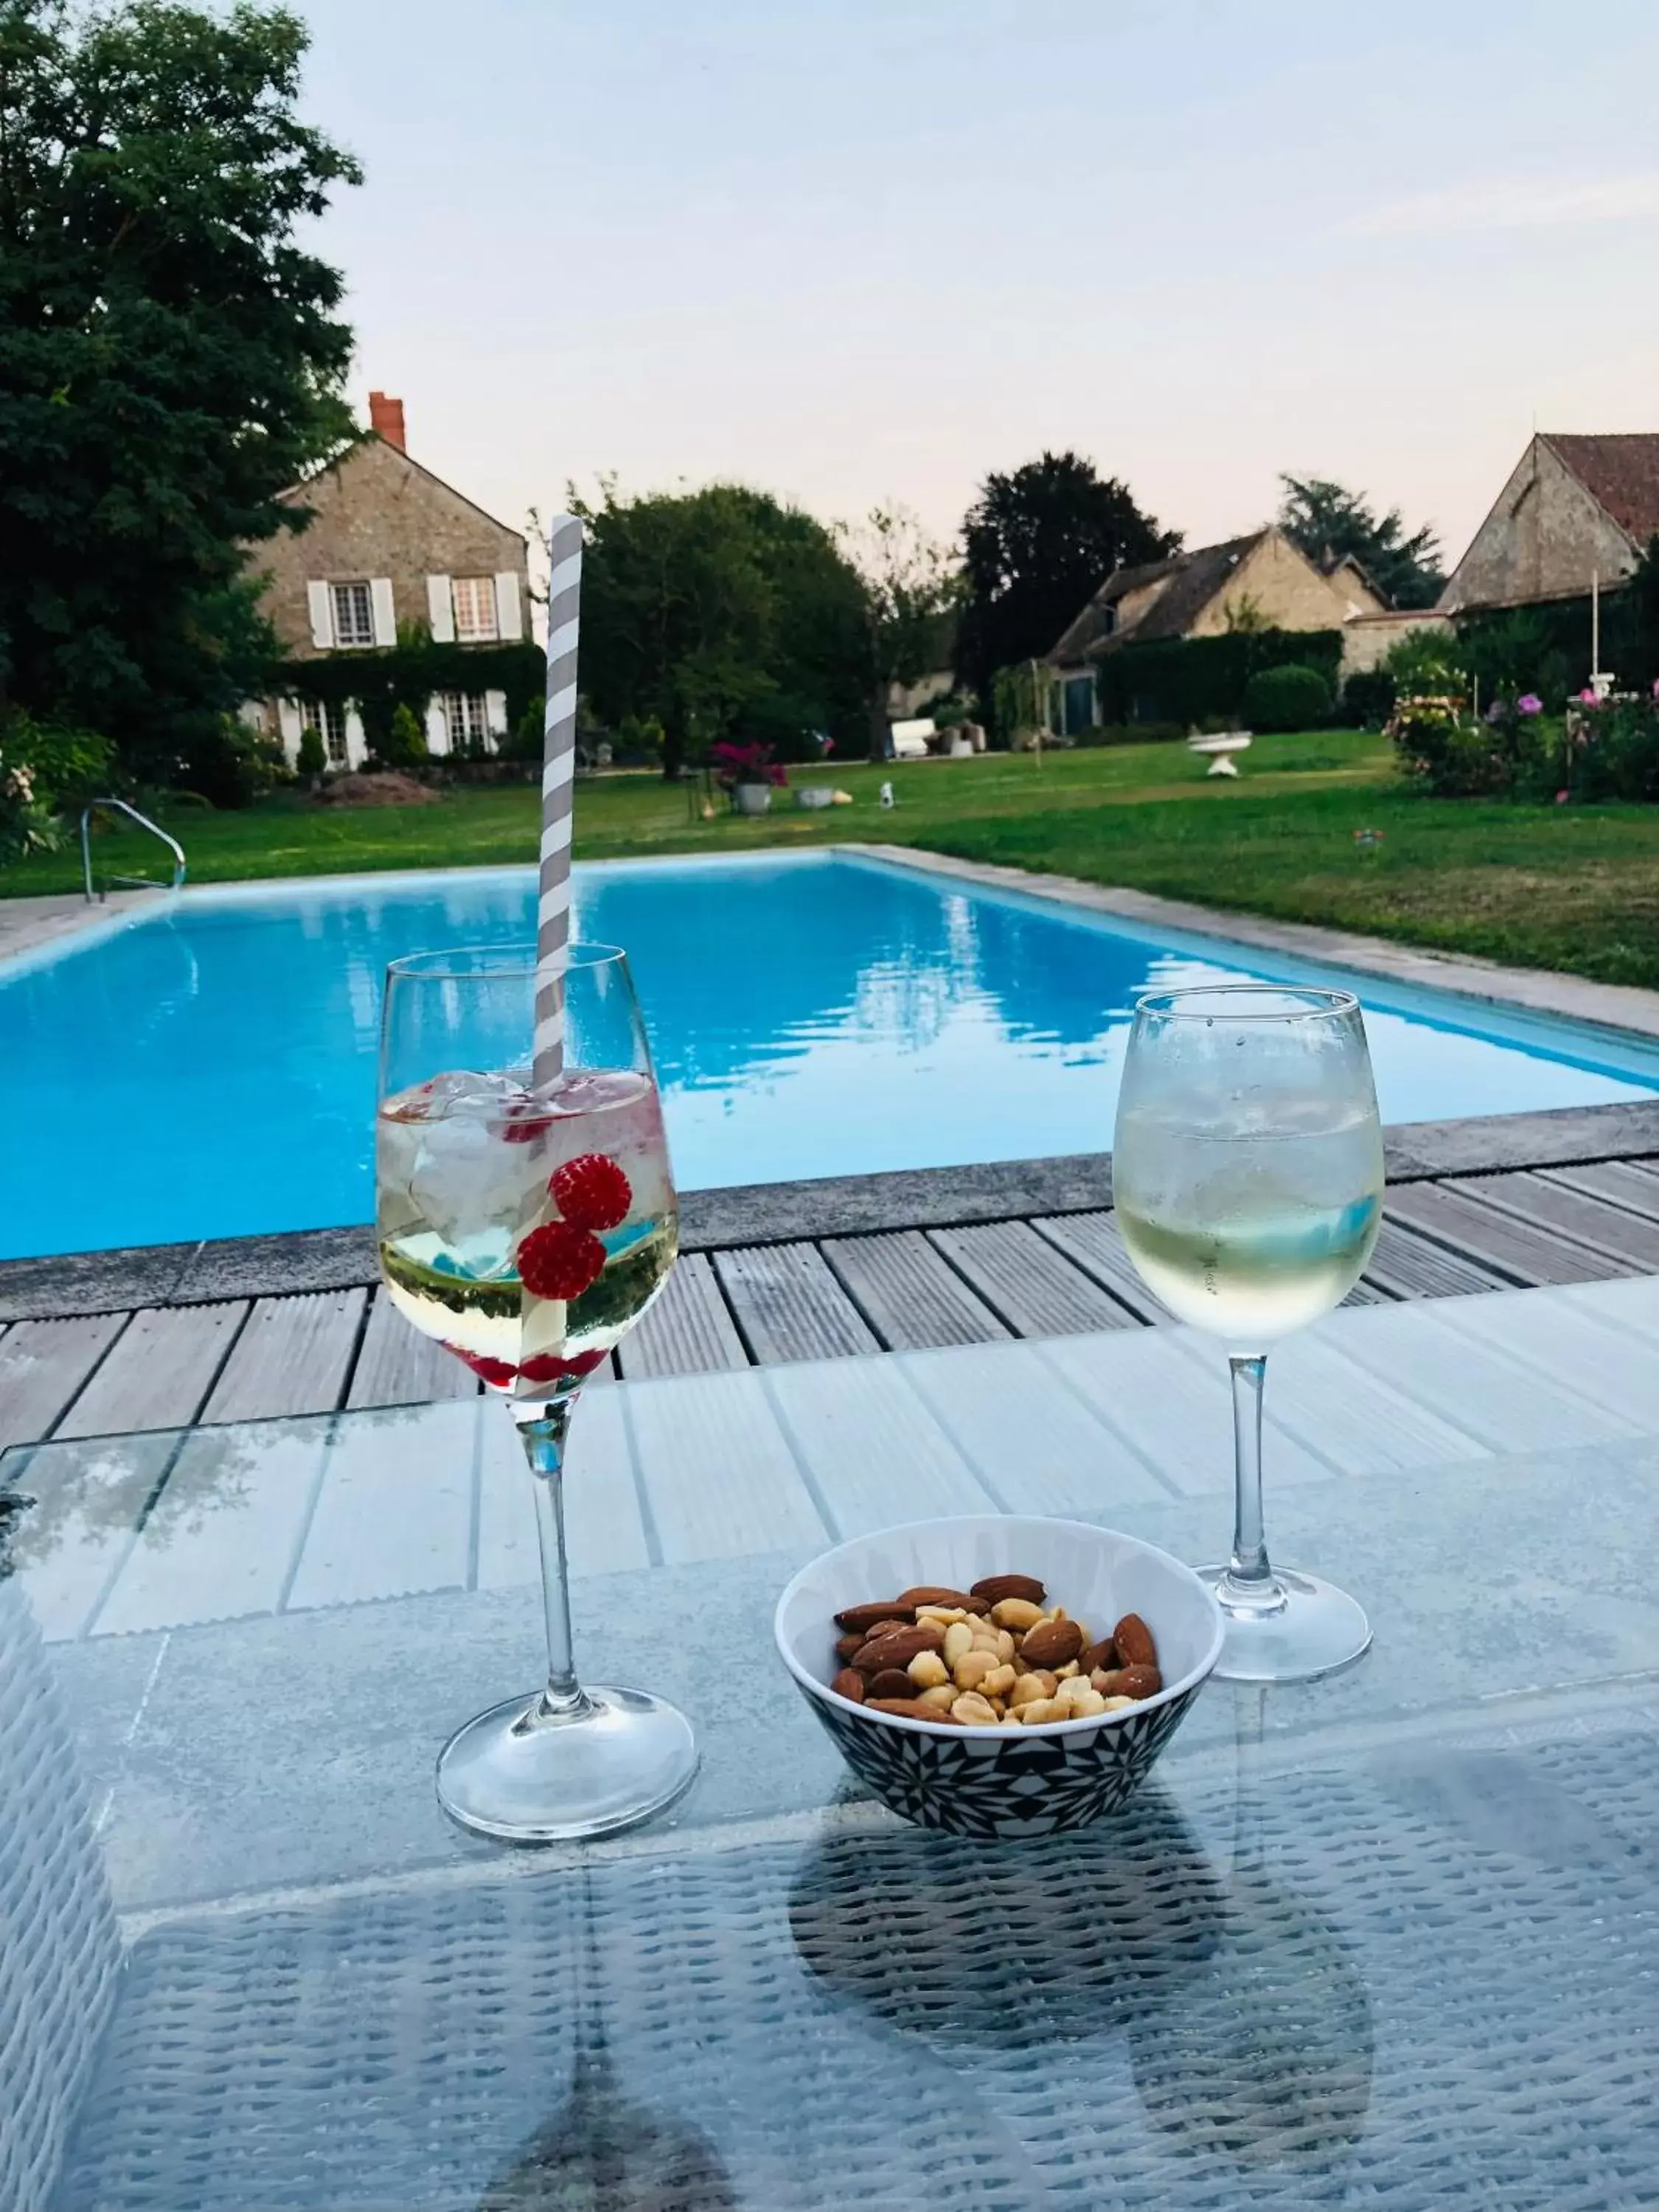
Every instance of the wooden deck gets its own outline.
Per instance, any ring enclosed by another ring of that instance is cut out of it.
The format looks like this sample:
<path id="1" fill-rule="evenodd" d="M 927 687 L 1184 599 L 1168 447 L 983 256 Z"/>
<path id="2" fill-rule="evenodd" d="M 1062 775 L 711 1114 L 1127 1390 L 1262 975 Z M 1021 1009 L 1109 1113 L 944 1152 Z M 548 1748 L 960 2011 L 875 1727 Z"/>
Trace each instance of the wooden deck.
<path id="1" fill-rule="evenodd" d="M 616 1367 L 630 1380 L 726 1371 L 858 1355 L 1159 1327 L 1170 1319 L 1136 1278 L 1109 1209 L 693 1250 L 684 1255 L 660 1302 L 617 1354 Z M 465 1368 L 409 1328 L 372 1285 L 15 1322 L 0 1330 L 0 1444 L 476 1396 L 477 1387 Z M 1642 1158 L 1408 1182 L 1389 1188 L 1385 1224 L 1371 1266 L 1349 1303 L 1373 1304 L 1659 1273 L 1659 1152 Z"/>

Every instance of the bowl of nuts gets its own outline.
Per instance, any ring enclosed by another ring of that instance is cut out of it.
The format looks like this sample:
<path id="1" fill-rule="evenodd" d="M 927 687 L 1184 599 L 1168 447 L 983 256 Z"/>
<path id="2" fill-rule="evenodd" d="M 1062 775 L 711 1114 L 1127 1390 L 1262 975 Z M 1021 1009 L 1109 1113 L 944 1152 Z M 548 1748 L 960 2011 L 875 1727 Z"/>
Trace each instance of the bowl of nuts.
<path id="1" fill-rule="evenodd" d="M 1067 1520 L 978 1516 L 917 1523 L 853 1540 L 821 1556 L 795 1576 L 778 1601 L 774 1630 L 781 1656 L 816 1716 L 860 1778 L 895 1812 L 923 1826 L 981 1838 L 1005 1838 L 1069 1832 L 1126 1804 L 1144 1781 L 1219 1657 L 1224 1624 L 1213 1596 L 1192 1571 L 1165 1552 L 1125 1534 Z"/>

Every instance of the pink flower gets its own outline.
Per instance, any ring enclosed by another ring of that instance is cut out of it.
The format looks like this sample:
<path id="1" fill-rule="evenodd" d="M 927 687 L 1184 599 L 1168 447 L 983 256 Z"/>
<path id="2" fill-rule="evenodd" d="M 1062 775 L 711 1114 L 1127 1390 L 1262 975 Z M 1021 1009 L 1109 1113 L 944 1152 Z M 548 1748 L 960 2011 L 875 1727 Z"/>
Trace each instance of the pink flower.
<path id="1" fill-rule="evenodd" d="M 1516 702 L 1516 712 L 1522 715 L 1534 716 L 1542 712 L 1542 701 L 1537 695 L 1528 693 L 1521 696 Z"/>
<path id="2" fill-rule="evenodd" d="M 1577 696 L 1580 703 L 1592 707 L 1599 706 L 1601 702 L 1599 696 L 1593 687 L 1587 686 Z"/>
<path id="3" fill-rule="evenodd" d="M 1564 789 L 1557 792 L 1554 803 L 1558 805 L 1567 803 L 1570 795 L 1567 790 Z"/>

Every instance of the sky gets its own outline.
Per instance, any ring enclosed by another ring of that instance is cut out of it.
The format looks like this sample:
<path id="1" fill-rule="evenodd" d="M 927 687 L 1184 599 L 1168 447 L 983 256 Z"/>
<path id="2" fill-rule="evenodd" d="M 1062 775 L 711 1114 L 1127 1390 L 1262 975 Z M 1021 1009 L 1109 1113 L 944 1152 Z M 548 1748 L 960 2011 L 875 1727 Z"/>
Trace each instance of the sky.
<path id="1" fill-rule="evenodd" d="M 357 342 L 352 398 L 379 386 L 405 399 L 411 453 L 511 523 L 611 475 L 630 493 L 733 478 L 767 487 L 831 520 L 896 502 L 949 540 L 986 473 L 1068 447 L 1125 481 L 1155 518 L 1200 544 L 1256 527 L 1273 513 L 1280 471 L 1333 477 L 1437 529 L 1456 558 L 1534 430 L 1659 430 L 1659 11 L 1651 0 L 1395 0 L 1381 9 L 1330 0 L 298 0 L 314 32 L 304 106 L 366 168 L 319 227 L 321 249 L 346 270 Z"/>

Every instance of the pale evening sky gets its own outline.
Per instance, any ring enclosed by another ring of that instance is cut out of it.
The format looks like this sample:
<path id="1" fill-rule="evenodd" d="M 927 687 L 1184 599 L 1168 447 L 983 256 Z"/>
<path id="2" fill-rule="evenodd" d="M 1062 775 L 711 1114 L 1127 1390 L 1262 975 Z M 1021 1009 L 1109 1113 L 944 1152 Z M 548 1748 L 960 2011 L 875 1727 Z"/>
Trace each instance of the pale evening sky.
<path id="1" fill-rule="evenodd" d="M 1273 510 L 1278 471 L 1333 475 L 1440 527 L 1449 556 L 1460 553 L 1532 429 L 1659 430 L 1659 9 L 1641 0 L 1395 0 L 1380 10 L 1328 0 L 300 0 L 314 31 L 307 109 L 362 159 L 368 184 L 337 201 L 321 241 L 347 270 L 358 342 L 353 399 L 376 385 L 406 399 L 411 452 L 510 522 L 611 471 L 633 490 L 730 477 L 775 489 L 829 519 L 899 501 L 948 537 L 985 471 L 1070 446 L 1127 480 L 1144 506 L 1197 544 L 1253 527 Z"/>

